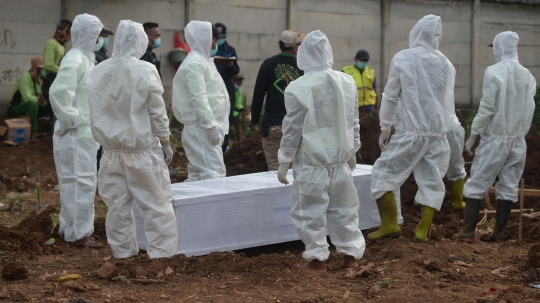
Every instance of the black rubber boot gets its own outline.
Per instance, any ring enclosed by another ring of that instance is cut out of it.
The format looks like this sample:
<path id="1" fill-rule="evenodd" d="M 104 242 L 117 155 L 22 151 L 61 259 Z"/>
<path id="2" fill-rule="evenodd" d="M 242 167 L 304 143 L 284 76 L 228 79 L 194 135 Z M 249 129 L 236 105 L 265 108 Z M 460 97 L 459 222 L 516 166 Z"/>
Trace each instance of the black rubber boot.
<path id="1" fill-rule="evenodd" d="M 495 225 L 493 233 L 489 235 L 484 235 L 480 237 L 481 241 L 488 242 L 496 241 L 499 242 L 505 240 L 505 233 L 507 225 L 510 215 L 513 203 L 512 201 L 506 200 L 497 200 L 497 208 Z"/>
<path id="2" fill-rule="evenodd" d="M 476 226 L 478 222 L 479 213 L 481 205 L 481 199 L 474 199 L 466 198 L 466 204 L 464 212 L 464 223 L 462 228 L 460 232 L 456 234 L 456 238 L 464 242 L 470 243 L 474 242 Z"/>

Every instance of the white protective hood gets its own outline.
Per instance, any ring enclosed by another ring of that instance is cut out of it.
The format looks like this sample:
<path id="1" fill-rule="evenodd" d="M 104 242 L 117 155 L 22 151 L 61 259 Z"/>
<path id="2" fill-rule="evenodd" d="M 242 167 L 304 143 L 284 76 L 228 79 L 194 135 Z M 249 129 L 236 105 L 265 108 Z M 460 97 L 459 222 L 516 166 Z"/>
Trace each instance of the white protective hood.
<path id="1" fill-rule="evenodd" d="M 76 16 L 73 22 L 71 30 L 73 48 L 81 50 L 82 52 L 92 60 L 94 60 L 95 56 L 93 48 L 100 33 L 103 27 L 103 25 L 99 19 L 95 16 L 84 13 Z"/>
<path id="2" fill-rule="evenodd" d="M 495 57 L 498 62 L 512 60 L 518 61 L 518 56 L 517 51 L 519 39 L 518 35 L 515 32 L 507 31 L 498 34 L 494 39 L 493 44 L 493 49 Z"/>
<path id="3" fill-rule="evenodd" d="M 310 33 L 306 36 L 298 50 L 297 59 L 297 66 L 306 73 L 328 69 L 332 68 L 333 62 L 333 55 L 331 46 L 325 34 L 318 30 Z"/>
<path id="4" fill-rule="evenodd" d="M 130 20 L 122 20 L 119 24 L 115 35 L 113 52 L 111 58 L 115 59 L 132 57 L 139 58 L 143 56 L 146 51 L 148 44 L 148 38 L 141 24 Z"/>
<path id="5" fill-rule="evenodd" d="M 191 49 L 191 51 L 196 51 L 206 56 L 204 58 L 210 58 L 210 51 L 212 44 L 212 23 L 205 21 L 198 21 L 194 20 L 189 22 L 185 29 L 185 35 L 186 41 Z"/>
<path id="6" fill-rule="evenodd" d="M 393 124 L 398 129 L 418 134 L 439 136 L 449 131 L 455 111 L 454 106 L 454 93 L 455 69 L 451 63 L 438 49 L 442 33 L 442 24 L 440 16 L 428 15 L 418 21 L 411 31 L 409 38 L 410 48 L 401 51 L 395 55 L 391 62 L 387 84 L 382 95 L 380 115 L 381 129 L 390 130 Z"/>
<path id="7" fill-rule="evenodd" d="M 442 36 L 442 23 L 440 17 L 435 15 L 426 15 L 421 19 L 417 22 L 410 32 L 409 41 L 409 47 L 414 48 L 420 46 L 425 46 L 437 49 Z"/>

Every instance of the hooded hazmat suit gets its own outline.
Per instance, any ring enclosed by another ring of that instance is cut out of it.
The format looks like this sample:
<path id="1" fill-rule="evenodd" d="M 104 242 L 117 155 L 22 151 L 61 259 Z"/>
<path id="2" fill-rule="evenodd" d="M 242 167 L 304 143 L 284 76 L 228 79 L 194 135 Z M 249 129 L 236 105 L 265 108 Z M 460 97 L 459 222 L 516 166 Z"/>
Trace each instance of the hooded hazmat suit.
<path id="1" fill-rule="evenodd" d="M 212 45 L 212 26 L 210 22 L 192 21 L 185 28 L 185 36 L 191 51 L 182 63 L 173 80 L 173 99 L 172 103 L 174 116 L 184 125 L 181 139 L 189 162 L 188 167 L 188 178 L 184 181 L 193 181 L 225 177 L 226 173 L 221 146 L 212 145 L 206 132 L 216 127 L 218 131 L 222 141 L 229 128 L 229 115 L 230 105 L 228 92 L 222 79 L 216 68 L 210 53 Z"/>
<path id="2" fill-rule="evenodd" d="M 321 31 L 314 31 L 307 35 L 299 49 L 297 58 L 298 66 L 305 74 L 290 84 L 285 91 L 285 103 L 287 114 L 283 121 L 283 135 L 278 153 L 278 160 L 281 165 L 293 163 L 293 172 L 294 178 L 291 217 L 299 235 L 306 247 L 303 257 L 310 261 L 314 259 L 325 261 L 329 255 L 326 233 L 327 227 L 332 242 L 339 253 L 361 259 L 365 249 L 365 241 L 358 227 L 358 213 L 359 203 L 350 168 L 347 163 L 360 147 L 359 125 L 357 105 L 357 90 L 354 80 L 348 75 L 331 69 L 333 58 L 331 46 L 326 36 Z"/>
<path id="3" fill-rule="evenodd" d="M 450 130 L 447 135 L 447 139 L 449 143 L 450 149 L 450 159 L 447 174 L 448 179 L 453 182 L 459 180 L 466 178 L 466 172 L 464 167 L 465 163 L 463 156 L 464 142 L 465 135 L 465 131 L 458 119 L 455 115 L 452 120 Z"/>
<path id="4" fill-rule="evenodd" d="M 94 56 L 93 49 L 102 28 L 102 24 L 98 18 L 92 15 L 82 14 L 75 17 L 71 31 L 73 47 L 63 58 L 55 80 L 51 86 L 49 93 L 52 108 L 57 118 L 53 140 L 54 156 L 60 190 L 61 207 L 59 233 L 63 234 L 65 241 L 74 242 L 89 236 L 93 233 L 94 215 L 94 202 L 96 187 L 96 156 L 99 146 L 94 140 L 92 134 L 86 82 L 87 73 L 94 67 Z"/>
<path id="5" fill-rule="evenodd" d="M 125 258 L 138 254 L 132 205 L 136 202 L 144 214 L 144 230 L 149 243 L 147 251 L 150 258 L 169 257 L 177 253 L 178 241 L 175 214 L 171 204 L 172 196 L 169 174 L 159 140 L 168 141 L 170 135 L 168 118 L 164 102 L 162 98 L 163 89 L 160 78 L 155 66 L 139 59 L 147 49 L 148 39 L 141 24 L 128 20 L 122 20 L 117 29 L 112 57 L 96 66 L 89 74 L 87 79 L 89 99 L 95 139 L 104 149 L 98 176 L 99 193 L 109 208 L 106 223 L 107 238 L 115 258 Z"/>
<path id="6" fill-rule="evenodd" d="M 464 197 L 475 199 L 483 199 L 498 175 L 499 179 L 496 185 L 497 200 L 505 200 L 514 202 L 518 201 L 518 183 L 523 173 L 526 156 L 526 146 L 525 137 L 530 128 L 535 108 L 534 97 L 536 90 L 536 81 L 530 72 L 519 63 L 517 51 L 519 38 L 516 33 L 508 31 L 498 34 L 495 38 L 493 44 L 494 55 L 498 63 L 487 68 L 484 77 L 483 94 L 478 111 L 473 121 L 471 129 L 471 136 L 481 135 L 480 145 L 475 149 L 475 157 L 471 169 L 471 177 L 465 184 Z"/>
<path id="7" fill-rule="evenodd" d="M 442 31 L 442 24 L 440 16 L 428 15 L 417 22 L 410 33 L 409 42 L 410 48 L 399 52 L 392 59 L 387 83 L 383 95 L 380 112 L 380 120 L 381 130 L 388 131 L 395 125 L 395 132 L 386 150 L 374 164 L 371 187 L 371 199 L 376 200 L 385 193 L 397 190 L 413 171 L 416 182 L 419 188 L 415 198 L 418 203 L 439 210 L 443 201 L 445 189 L 442 179 L 447 171 L 450 154 L 450 147 L 446 136 L 451 128 L 452 120 L 455 115 L 454 104 L 454 91 L 455 69 L 448 59 L 438 49 Z"/>

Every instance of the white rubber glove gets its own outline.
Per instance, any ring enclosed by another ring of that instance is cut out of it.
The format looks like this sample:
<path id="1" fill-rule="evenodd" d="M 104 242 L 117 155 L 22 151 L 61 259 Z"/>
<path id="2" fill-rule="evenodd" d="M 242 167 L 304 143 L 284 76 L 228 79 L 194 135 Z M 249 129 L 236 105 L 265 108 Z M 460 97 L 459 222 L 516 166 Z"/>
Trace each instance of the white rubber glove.
<path id="1" fill-rule="evenodd" d="M 210 143 L 214 146 L 221 146 L 222 144 L 222 139 L 219 131 L 217 127 L 218 126 L 207 129 L 207 133 Z"/>
<path id="2" fill-rule="evenodd" d="M 356 154 L 353 154 L 350 158 L 347 163 L 351 170 L 352 171 L 354 171 L 356 167 Z"/>
<path id="3" fill-rule="evenodd" d="M 58 136 L 62 136 L 70 132 L 73 129 L 64 129 L 62 130 L 57 130 L 54 134 Z"/>
<path id="4" fill-rule="evenodd" d="M 388 145 L 390 137 L 390 132 L 382 129 L 379 140 L 379 144 L 380 148 L 383 152 L 387 150 Z"/>
<path id="5" fill-rule="evenodd" d="M 286 177 L 288 171 L 290 166 L 290 163 L 285 163 L 287 164 L 281 164 L 278 169 L 277 173 L 278 177 L 279 182 L 286 185 L 289 184 L 289 183 Z"/>
<path id="6" fill-rule="evenodd" d="M 471 132 L 471 134 L 465 144 L 465 149 L 469 156 L 473 155 L 472 151 L 471 150 L 474 145 L 476 141 L 477 134 Z"/>
<path id="7" fill-rule="evenodd" d="M 169 140 L 163 140 L 165 141 L 161 141 L 163 153 L 164 153 L 165 161 L 168 167 L 171 163 L 173 158 L 173 151 L 171 147 L 170 142 Z"/>

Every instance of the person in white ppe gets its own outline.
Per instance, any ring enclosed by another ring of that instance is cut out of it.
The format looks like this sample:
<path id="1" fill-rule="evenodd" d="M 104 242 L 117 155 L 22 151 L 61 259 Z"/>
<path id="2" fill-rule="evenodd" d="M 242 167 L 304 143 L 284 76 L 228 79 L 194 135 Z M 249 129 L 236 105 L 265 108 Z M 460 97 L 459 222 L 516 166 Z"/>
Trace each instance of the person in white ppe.
<path id="1" fill-rule="evenodd" d="M 383 152 L 374 165 L 372 170 L 371 199 L 376 200 L 381 222 L 379 229 L 366 237 L 371 241 L 387 237 L 398 237 L 401 231 L 397 221 L 397 206 L 393 191 L 399 189 L 413 171 L 418 188 L 415 199 L 422 207 L 422 218 L 415 230 L 413 239 L 418 242 L 425 242 L 435 211 L 440 210 L 445 194 L 445 188 L 442 179 L 448 169 L 450 150 L 447 135 L 451 128 L 452 120 L 455 115 L 454 104 L 454 92 L 455 70 L 452 64 L 438 49 L 442 33 L 442 24 L 440 16 L 428 15 L 418 21 L 410 32 L 409 41 L 410 48 L 399 52 L 392 58 L 387 84 L 384 91 L 380 112 L 381 133 L 379 143 Z M 391 126 L 395 126 L 395 133 L 390 141 Z"/>
<path id="2" fill-rule="evenodd" d="M 217 42 L 218 31 L 210 22 L 196 21 L 190 21 L 185 28 L 186 41 L 191 49 L 188 55 L 182 63 L 173 80 L 173 99 L 172 104 L 174 116 L 184 125 L 181 139 L 188 161 L 188 177 L 186 182 L 225 177 L 226 173 L 221 145 L 225 136 L 228 132 L 229 124 L 228 120 L 230 107 L 229 96 L 224 83 L 211 57 L 217 52 Z"/>
<path id="3" fill-rule="evenodd" d="M 139 59 L 147 49 L 148 39 L 142 24 L 123 19 L 119 24 L 116 32 L 112 57 L 102 62 L 91 71 L 87 78 L 88 91 L 94 138 L 103 148 L 104 152 L 100 162 L 98 177 L 99 194 L 109 208 L 106 221 L 107 238 L 115 258 L 127 258 L 138 254 L 139 250 L 136 239 L 134 215 L 132 209 L 134 202 L 140 207 L 144 216 L 144 231 L 148 241 L 147 253 L 150 258 L 169 257 L 176 254 L 178 249 L 178 240 L 176 218 L 172 205 L 171 184 L 167 167 L 172 161 L 173 153 L 170 143 L 169 121 L 162 96 L 163 90 L 161 80 L 155 65 Z"/>
<path id="4" fill-rule="evenodd" d="M 499 34 L 494 38 L 493 46 L 494 56 L 497 63 L 487 68 L 484 76 L 483 95 L 478 110 L 471 127 L 471 134 L 465 145 L 466 150 L 470 153 L 477 136 L 481 136 L 480 144 L 475 151 L 475 155 L 471 169 L 471 177 L 465 184 L 464 193 L 466 204 L 463 227 L 456 237 L 465 242 L 473 242 L 480 208 L 480 203 L 498 177 L 496 185 L 497 210 L 496 214 L 495 227 L 492 234 L 481 237 L 481 241 L 501 241 L 505 239 L 505 231 L 513 203 L 518 201 L 518 185 L 524 169 L 527 151 L 525 137 L 530 128 L 535 108 L 534 96 L 536 92 L 536 81 L 530 72 L 519 63 L 517 51 L 519 38 L 515 32 L 507 31 Z"/>
<path id="5" fill-rule="evenodd" d="M 53 140 L 54 157 L 60 189 L 60 196 L 61 204 L 59 232 L 67 242 L 73 242 L 80 247 L 98 248 L 102 246 L 91 237 L 94 230 L 94 203 L 96 188 L 96 157 L 99 146 L 94 140 L 92 134 L 86 82 L 87 73 L 94 67 L 95 51 L 101 49 L 102 41 L 98 38 L 103 26 L 100 20 L 92 15 L 82 14 L 75 17 L 71 30 L 73 45 L 71 49 L 62 60 L 56 78 L 51 86 L 49 94 L 52 108 L 57 118 Z"/>
<path id="6" fill-rule="evenodd" d="M 320 31 L 313 31 L 307 35 L 299 48 L 297 59 L 298 66 L 305 74 L 289 84 L 285 91 L 285 105 L 287 113 L 283 121 L 283 135 L 278 153 L 279 164 L 278 179 L 282 184 L 288 184 L 286 174 L 292 163 L 294 180 L 293 187 L 291 217 L 298 233 L 306 248 L 302 258 L 310 261 L 301 267 L 305 270 L 316 272 L 326 272 L 325 261 L 329 256 L 328 244 L 326 240 L 327 227 L 332 242 L 340 254 L 344 255 L 343 268 L 358 268 L 357 260 L 362 257 L 365 249 L 365 242 L 359 227 L 358 209 L 359 202 L 351 171 L 356 168 L 356 153 L 360 147 L 360 127 L 358 117 L 356 84 L 351 76 L 331 69 L 333 62 L 332 48 L 325 34 Z"/>
<path id="7" fill-rule="evenodd" d="M 465 163 L 463 156 L 464 143 L 465 135 L 465 131 L 456 115 L 452 120 L 450 130 L 447 135 L 447 139 L 450 147 L 450 157 L 448 169 L 446 175 L 451 184 L 452 194 L 452 207 L 456 210 L 461 210 L 465 209 L 465 204 L 463 201 L 463 190 L 467 174 L 464 167 Z"/>

